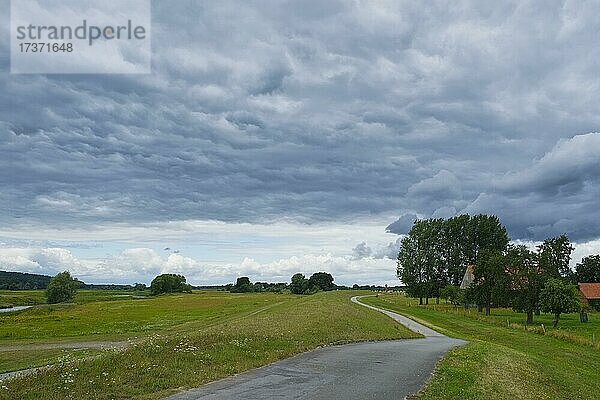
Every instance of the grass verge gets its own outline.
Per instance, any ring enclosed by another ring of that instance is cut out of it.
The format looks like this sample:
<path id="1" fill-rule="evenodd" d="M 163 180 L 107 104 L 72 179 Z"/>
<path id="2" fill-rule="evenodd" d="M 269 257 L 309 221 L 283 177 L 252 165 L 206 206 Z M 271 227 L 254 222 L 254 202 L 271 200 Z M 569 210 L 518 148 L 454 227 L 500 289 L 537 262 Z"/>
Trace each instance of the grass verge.
<path id="1" fill-rule="evenodd" d="M 570 335 L 584 335 L 584 328 L 579 327 L 572 332 L 565 330 L 568 335 L 561 337 L 557 333 L 542 335 L 535 331 L 528 331 L 499 323 L 497 317 L 470 316 L 460 312 L 453 312 L 442 306 L 416 307 L 415 301 L 398 294 L 362 298 L 363 302 L 375 306 L 388 309 L 416 319 L 450 336 L 468 340 L 470 344 L 452 350 L 438 365 L 434 377 L 417 398 L 424 399 L 597 399 L 600 392 L 600 351 L 591 345 L 577 342 Z M 589 329 L 595 329 L 595 324 L 590 324 Z"/>

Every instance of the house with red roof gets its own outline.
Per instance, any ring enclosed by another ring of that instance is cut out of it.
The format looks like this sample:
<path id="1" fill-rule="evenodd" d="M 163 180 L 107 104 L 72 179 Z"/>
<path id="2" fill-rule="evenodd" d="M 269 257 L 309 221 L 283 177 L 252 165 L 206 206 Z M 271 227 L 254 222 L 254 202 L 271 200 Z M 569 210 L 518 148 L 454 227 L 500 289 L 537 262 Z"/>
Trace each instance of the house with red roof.
<path id="1" fill-rule="evenodd" d="M 580 283 L 578 284 L 583 303 L 593 307 L 597 309 L 600 308 L 600 283 Z"/>

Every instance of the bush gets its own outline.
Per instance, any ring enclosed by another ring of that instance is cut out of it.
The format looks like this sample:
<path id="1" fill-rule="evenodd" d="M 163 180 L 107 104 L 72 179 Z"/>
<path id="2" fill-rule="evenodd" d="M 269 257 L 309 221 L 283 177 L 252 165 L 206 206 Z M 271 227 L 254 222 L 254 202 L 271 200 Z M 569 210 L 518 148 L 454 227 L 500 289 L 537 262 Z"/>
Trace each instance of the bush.
<path id="1" fill-rule="evenodd" d="M 325 291 L 330 291 L 336 289 L 336 285 L 332 283 L 334 279 L 331 274 L 323 272 L 314 273 L 308 280 L 303 274 L 299 273 L 292 276 L 290 285 L 289 286 L 290 291 L 295 294 L 314 294 L 320 290 Z"/>
<path id="2" fill-rule="evenodd" d="M 256 291 L 252 284 L 249 278 L 247 277 L 238 277 L 235 284 L 231 287 L 230 292 L 235 293 L 243 293 Z"/>
<path id="3" fill-rule="evenodd" d="M 76 293 L 79 283 L 73 279 L 68 271 L 65 271 L 58 274 L 50 280 L 46 293 L 46 297 L 49 304 L 54 304 L 69 301 L 73 299 Z"/>
<path id="4" fill-rule="evenodd" d="M 455 306 L 464 302 L 465 300 L 465 296 L 462 290 L 457 286 L 449 284 L 440 290 L 440 297 L 448 301 Z"/>
<path id="5" fill-rule="evenodd" d="M 330 291 L 335 289 L 335 285 L 333 283 L 334 279 L 331 274 L 324 272 L 316 272 L 309 278 L 308 283 L 309 287 L 315 287 L 319 290 L 326 291 Z"/>
<path id="6" fill-rule="evenodd" d="M 184 292 L 191 293 L 191 286 L 186 283 L 186 279 L 183 275 L 171 274 L 161 274 L 154 278 L 152 282 L 150 287 L 152 295 L 156 295 L 166 293 L 180 293 Z"/>
<path id="7" fill-rule="evenodd" d="M 299 273 L 296 274 L 291 277 L 291 283 L 289 287 L 291 292 L 295 294 L 304 294 L 308 289 L 309 288 L 308 281 L 303 274 Z"/>

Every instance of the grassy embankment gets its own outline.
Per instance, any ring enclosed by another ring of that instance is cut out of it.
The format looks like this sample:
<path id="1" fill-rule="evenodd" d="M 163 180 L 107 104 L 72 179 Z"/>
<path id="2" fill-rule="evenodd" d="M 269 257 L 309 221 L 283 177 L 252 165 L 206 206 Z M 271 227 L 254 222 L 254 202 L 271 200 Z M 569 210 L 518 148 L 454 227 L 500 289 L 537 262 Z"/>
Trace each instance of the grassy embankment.
<path id="1" fill-rule="evenodd" d="M 592 333 L 598 338 L 600 334 L 600 313 L 590 314 L 590 323 L 580 324 L 577 314 L 563 315 L 557 329 L 551 329 L 551 315 L 536 316 L 536 325 L 525 330 L 523 314 L 518 314 L 506 309 L 493 309 L 491 317 L 486 317 L 473 310 L 467 312 L 449 305 L 418 306 L 418 300 L 407 298 L 399 294 L 388 294 L 377 297 L 368 297 L 361 299 L 365 303 L 388 309 L 413 318 L 447 335 L 468 340 L 470 344 L 453 350 L 438 364 L 435 376 L 423 392 L 419 394 L 418 399 L 598 399 L 600 391 L 600 347 L 592 342 Z M 541 326 L 543 322 L 546 332 Z"/>
<path id="2" fill-rule="evenodd" d="M 124 398 L 145 399 L 161 398 L 185 388 L 196 387 L 211 381 L 303 352 L 327 344 L 366 340 L 377 340 L 415 337 L 416 335 L 383 315 L 351 303 L 348 298 L 361 292 L 323 292 L 312 296 L 300 296 L 269 294 L 235 294 L 208 292 L 148 299 L 94 302 L 49 310 L 29 310 L 15 316 L 8 322 L 18 334 L 9 334 L 13 329 L 0 328 L 0 337 L 16 339 L 49 339 L 58 335 L 86 340 L 95 334 L 105 337 L 137 334 L 146 338 L 120 352 L 106 351 L 97 359 L 71 362 L 24 378 L 5 382 L 0 392 L 0 399 L 65 399 L 69 398 L 120 399 Z M 39 328 L 35 331 L 29 331 L 34 326 Z M 2 339 L 0 346 L 8 341 Z"/>

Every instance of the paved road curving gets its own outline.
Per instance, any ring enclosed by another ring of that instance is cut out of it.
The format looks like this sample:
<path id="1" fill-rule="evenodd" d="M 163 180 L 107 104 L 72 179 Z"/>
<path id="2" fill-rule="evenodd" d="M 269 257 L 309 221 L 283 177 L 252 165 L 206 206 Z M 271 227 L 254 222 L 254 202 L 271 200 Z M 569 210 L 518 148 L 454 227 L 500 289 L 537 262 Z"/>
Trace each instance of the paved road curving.
<path id="1" fill-rule="evenodd" d="M 359 296 L 353 296 L 350 300 L 353 302 L 382 313 L 390 317 L 406 327 L 412 331 L 419 333 L 426 337 L 445 337 L 444 335 L 423 325 L 404 316 L 384 309 L 382 309 L 369 305 L 363 303 L 358 300 Z M 367 296 L 360 296 L 361 297 L 369 297 Z"/>
<path id="2" fill-rule="evenodd" d="M 355 296 L 352 301 L 363 306 L 382 312 L 413 330 L 424 335 L 423 339 L 414 339 L 350 344 L 339 346 L 325 347 L 290 358 L 169 397 L 170 400 L 175 400 L 268 399 L 401 399 L 418 391 L 431 375 L 437 361 L 451 348 L 465 344 L 462 340 L 449 338 L 401 315 L 360 303 Z"/>

